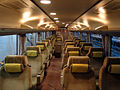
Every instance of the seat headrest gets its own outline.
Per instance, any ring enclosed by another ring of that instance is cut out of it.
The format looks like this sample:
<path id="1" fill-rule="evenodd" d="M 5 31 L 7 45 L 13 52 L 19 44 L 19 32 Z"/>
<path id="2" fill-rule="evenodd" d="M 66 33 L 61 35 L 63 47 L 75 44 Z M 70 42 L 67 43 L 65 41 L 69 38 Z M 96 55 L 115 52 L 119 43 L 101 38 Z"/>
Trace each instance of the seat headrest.
<path id="1" fill-rule="evenodd" d="M 68 54 L 70 56 L 80 56 L 80 52 L 78 51 L 69 51 Z"/>
<path id="2" fill-rule="evenodd" d="M 26 50 L 36 50 L 39 55 L 41 52 L 40 48 L 36 46 L 27 46 Z"/>
<path id="3" fill-rule="evenodd" d="M 38 56 L 37 50 L 27 50 L 26 53 L 28 57 L 34 57 Z"/>
<path id="4" fill-rule="evenodd" d="M 80 43 L 80 47 L 81 46 L 86 42 L 84 41 L 80 41 L 79 45 Z"/>
<path id="5" fill-rule="evenodd" d="M 102 58 L 103 56 L 103 52 L 101 51 L 93 51 L 92 53 L 92 57 L 95 58 Z"/>
<path id="6" fill-rule="evenodd" d="M 44 42 L 36 42 L 36 45 L 42 45 L 46 46 Z"/>
<path id="7" fill-rule="evenodd" d="M 93 51 L 103 51 L 105 50 L 101 47 L 91 47 L 90 51 L 91 49 L 91 53 Z"/>
<path id="8" fill-rule="evenodd" d="M 88 64 L 72 64 L 70 68 L 72 73 L 85 73 L 89 71 L 89 69 Z"/>
<path id="9" fill-rule="evenodd" d="M 111 73 L 119 73 L 120 67 L 119 68 L 120 64 L 120 57 L 106 57 L 104 61 L 103 66 L 107 69 L 105 70 Z M 119 69 L 119 70 L 118 71 L 118 69 Z"/>
<path id="10" fill-rule="evenodd" d="M 120 57 L 106 57 L 108 65 L 113 64 L 120 64 Z"/>
<path id="11" fill-rule="evenodd" d="M 80 51 L 80 48 L 78 47 L 68 47 L 66 50 L 66 52 L 71 51 Z"/>
<path id="12" fill-rule="evenodd" d="M 70 56 L 68 59 L 67 66 L 70 67 L 72 63 L 73 64 L 89 64 L 89 57 L 87 56 Z"/>
<path id="13" fill-rule="evenodd" d="M 21 72 L 25 69 L 24 68 L 23 64 L 13 63 L 8 63 L 4 64 L 4 69 L 6 72 L 13 73 Z"/>
<path id="14" fill-rule="evenodd" d="M 61 37 L 57 37 L 56 40 L 58 41 L 62 41 L 62 38 Z"/>
<path id="15" fill-rule="evenodd" d="M 22 65 L 27 66 L 28 62 L 28 60 L 26 56 L 20 55 L 8 55 L 10 56 L 6 56 L 5 59 L 5 64 L 8 63 L 13 63 L 24 64 Z"/>
<path id="16" fill-rule="evenodd" d="M 66 42 L 66 45 L 74 45 L 76 43 L 72 42 Z"/>
<path id="17" fill-rule="evenodd" d="M 112 74 L 120 74 L 120 64 L 112 64 L 108 66 L 108 72 Z"/>
<path id="18" fill-rule="evenodd" d="M 38 46 L 41 50 L 42 51 L 46 50 L 45 49 L 45 45 L 37 45 L 37 48 Z"/>
<path id="19" fill-rule="evenodd" d="M 84 50 L 88 50 L 87 51 L 93 46 L 84 46 Z"/>

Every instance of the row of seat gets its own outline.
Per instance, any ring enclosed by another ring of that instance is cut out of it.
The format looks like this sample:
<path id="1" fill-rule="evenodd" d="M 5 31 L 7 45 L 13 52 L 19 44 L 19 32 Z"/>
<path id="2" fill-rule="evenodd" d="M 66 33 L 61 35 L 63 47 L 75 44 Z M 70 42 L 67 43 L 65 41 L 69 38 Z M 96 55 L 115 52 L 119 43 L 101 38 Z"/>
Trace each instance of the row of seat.
<path id="1" fill-rule="evenodd" d="M 63 38 L 61 34 L 57 34 L 56 36 L 55 47 L 55 53 L 54 51 L 55 57 L 61 57 L 62 49 Z"/>
<path id="2" fill-rule="evenodd" d="M 0 66 L 0 90 L 35 90 L 37 85 L 39 85 L 43 80 L 45 76 L 46 72 L 46 68 L 49 66 L 50 62 L 49 62 L 52 57 L 52 55 L 54 51 L 55 36 L 50 36 L 50 37 L 45 40 L 41 41 L 43 42 L 38 42 L 37 41 L 36 46 L 29 46 L 27 47 L 25 52 L 24 55 L 10 55 L 5 57 L 5 62 L 1 68 Z"/>
<path id="3" fill-rule="evenodd" d="M 117 83 L 117 82 L 120 83 L 120 80 L 118 80 L 120 72 L 119 65 L 120 67 L 119 59 L 120 61 L 120 58 L 106 57 L 106 59 L 105 56 L 104 49 L 99 47 L 99 48 L 94 47 L 93 48 L 91 43 L 85 42 L 80 40 L 75 37 L 74 37 L 70 40 L 65 40 L 64 45 L 64 46 L 62 54 L 62 70 L 63 68 L 62 77 L 62 84 L 63 90 L 96 90 L 96 81 L 98 78 L 99 82 L 99 86 L 100 90 L 119 90 L 119 85 L 117 84 L 113 85 L 113 87 L 111 86 L 113 88 L 109 88 L 109 85 L 110 84 Z M 113 82 L 108 81 L 107 81 L 103 81 L 108 79 L 106 75 L 110 74 L 109 78 L 110 80 L 110 76 L 112 78 L 111 80 L 115 79 L 114 80 Z M 108 82 L 110 83 L 108 85 Z M 115 61 L 116 63 L 113 62 Z M 103 62 L 104 61 L 104 65 Z"/>

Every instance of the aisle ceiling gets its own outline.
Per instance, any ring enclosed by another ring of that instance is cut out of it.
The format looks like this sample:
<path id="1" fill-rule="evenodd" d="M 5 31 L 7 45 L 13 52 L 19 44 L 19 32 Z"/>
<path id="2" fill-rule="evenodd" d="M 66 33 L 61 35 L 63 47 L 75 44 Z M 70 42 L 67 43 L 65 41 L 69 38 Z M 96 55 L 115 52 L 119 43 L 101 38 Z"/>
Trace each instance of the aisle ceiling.
<path id="1" fill-rule="evenodd" d="M 51 4 L 47 5 L 42 4 L 41 5 L 40 0 L 31 0 L 37 5 L 38 5 L 39 8 L 43 9 L 43 11 L 44 11 L 53 19 L 57 17 L 57 19 L 58 17 L 60 22 L 56 24 L 60 27 L 65 27 L 66 23 L 67 24 L 70 24 L 80 16 L 87 11 L 87 10 L 100 1 L 102 0 L 51 0 Z M 55 12 L 56 14 L 56 16 L 51 16 L 50 14 L 51 12 Z M 65 23 L 65 24 L 61 24 L 64 23 Z"/>

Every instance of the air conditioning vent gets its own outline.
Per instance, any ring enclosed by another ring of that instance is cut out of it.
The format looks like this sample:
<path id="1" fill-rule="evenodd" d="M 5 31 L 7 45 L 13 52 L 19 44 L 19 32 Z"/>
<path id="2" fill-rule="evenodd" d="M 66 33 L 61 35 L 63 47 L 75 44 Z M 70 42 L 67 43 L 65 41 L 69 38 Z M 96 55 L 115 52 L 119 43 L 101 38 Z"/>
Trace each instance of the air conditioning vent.
<path id="1" fill-rule="evenodd" d="M 5 6 L 9 8 L 18 9 L 27 8 L 28 6 L 29 5 L 22 0 L 7 0 L 9 1 L 5 0 L 7 1 L 0 4 L 3 6 Z"/>

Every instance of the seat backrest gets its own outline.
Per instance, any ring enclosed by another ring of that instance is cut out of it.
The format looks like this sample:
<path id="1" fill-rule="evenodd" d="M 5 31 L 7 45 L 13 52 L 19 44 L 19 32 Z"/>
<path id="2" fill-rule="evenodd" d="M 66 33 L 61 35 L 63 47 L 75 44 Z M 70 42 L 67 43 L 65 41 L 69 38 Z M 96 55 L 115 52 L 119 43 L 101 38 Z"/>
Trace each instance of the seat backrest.
<path id="1" fill-rule="evenodd" d="M 79 46 L 82 47 L 82 45 L 87 41 L 83 40 L 80 40 L 79 42 Z"/>
<path id="2" fill-rule="evenodd" d="M 78 43 L 79 45 L 80 39 L 76 39 L 75 42 L 78 46 Z"/>
<path id="3" fill-rule="evenodd" d="M 65 54 L 68 54 L 68 56 L 80 56 L 80 48 L 78 47 L 68 47 L 65 52 Z"/>
<path id="4" fill-rule="evenodd" d="M 41 52 L 40 48 L 36 46 L 27 46 L 26 51 L 27 56 L 39 56 L 37 55 L 41 53 Z"/>
<path id="5" fill-rule="evenodd" d="M 82 46 L 81 48 L 85 51 L 90 51 L 88 50 L 92 47 L 92 43 L 85 42 Z"/>
<path id="6" fill-rule="evenodd" d="M 50 40 L 48 39 L 44 39 L 46 40 L 42 40 L 42 42 L 45 42 L 48 47 L 50 44 Z"/>
<path id="7" fill-rule="evenodd" d="M 91 58 L 104 58 L 105 56 L 104 49 L 101 47 L 91 47 L 89 50 L 88 54 L 86 55 L 89 56 Z"/>
<path id="8" fill-rule="evenodd" d="M 62 41 L 62 37 L 61 36 L 57 36 L 56 39 L 56 41 Z"/>
<path id="9" fill-rule="evenodd" d="M 4 66 L 0 69 L 0 90 L 30 90 L 28 89 L 32 88 L 32 78 L 31 71 L 31 67 L 28 66 L 28 62 L 27 57 L 22 55 L 23 56 L 15 55 L 10 55 L 5 57 L 5 62 Z"/>
<path id="10" fill-rule="evenodd" d="M 65 47 L 65 48 L 70 47 L 74 47 L 75 45 L 75 43 L 73 42 L 66 42 Z"/>
<path id="11" fill-rule="evenodd" d="M 47 43 L 43 42 L 37 42 L 36 45 L 37 46 L 42 50 L 40 51 L 44 51 L 45 50 L 47 46 L 46 47 Z"/>
<path id="12" fill-rule="evenodd" d="M 87 56 L 70 56 L 68 60 L 67 66 L 68 67 L 64 68 L 63 73 L 63 88 L 66 90 L 96 90 L 95 79 L 94 73 L 93 69 L 89 66 L 89 57 Z"/>
<path id="13" fill-rule="evenodd" d="M 29 65 L 28 64 L 28 60 L 26 56 L 13 55 L 8 55 L 10 56 L 6 56 L 5 59 L 5 64 L 8 63 L 14 63 L 23 64 L 25 66 Z"/>
<path id="14" fill-rule="evenodd" d="M 69 42 L 74 42 L 71 40 L 65 40 L 64 43 L 64 47 L 66 43 Z"/>
<path id="15" fill-rule="evenodd" d="M 99 77 L 99 86 L 100 90 L 120 90 L 120 85 L 119 87 L 120 83 L 120 57 L 106 57 L 104 61 L 103 65 L 100 70 Z"/>

